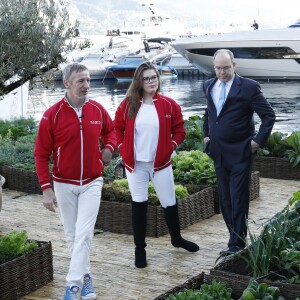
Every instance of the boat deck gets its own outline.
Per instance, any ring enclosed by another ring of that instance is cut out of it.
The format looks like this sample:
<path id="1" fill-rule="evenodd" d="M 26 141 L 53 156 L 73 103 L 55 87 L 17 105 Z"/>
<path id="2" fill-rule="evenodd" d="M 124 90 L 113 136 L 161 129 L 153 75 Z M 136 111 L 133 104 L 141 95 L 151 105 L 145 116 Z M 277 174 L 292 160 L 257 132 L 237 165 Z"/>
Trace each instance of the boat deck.
<path id="1" fill-rule="evenodd" d="M 196 253 L 189 253 L 171 246 L 168 235 L 157 238 L 147 238 L 147 253 L 148 267 L 143 269 L 136 269 L 133 262 L 134 256 L 133 237 L 129 235 L 116 234 L 107 232 L 96 232 L 94 240 L 91 261 L 95 289 L 99 300 L 112 300 L 116 299 L 129 300 L 149 300 L 154 298 L 204 271 L 208 273 L 213 266 L 220 250 L 225 249 L 228 237 L 227 231 L 220 213 L 182 230 L 182 235 L 186 238 L 198 243 L 200 247 L 200 251 Z M 65 278 L 68 269 L 69 257 L 64 239 L 63 232 L 57 213 L 50 213 L 42 206 L 41 195 L 30 195 L 15 191 L 3 189 L 3 207 L 0 213 L 0 234 L 5 234 L 12 230 L 18 230 L 25 229 L 28 233 L 29 238 L 42 241 L 51 241 L 53 249 L 54 281 L 48 284 L 42 288 L 23 298 L 23 300 L 61 299 L 64 292 Z M 300 189 L 300 181 L 291 181 L 260 178 L 260 197 L 252 201 L 250 205 L 250 231 L 255 233 L 260 231 L 262 223 L 284 207 L 292 193 Z"/>

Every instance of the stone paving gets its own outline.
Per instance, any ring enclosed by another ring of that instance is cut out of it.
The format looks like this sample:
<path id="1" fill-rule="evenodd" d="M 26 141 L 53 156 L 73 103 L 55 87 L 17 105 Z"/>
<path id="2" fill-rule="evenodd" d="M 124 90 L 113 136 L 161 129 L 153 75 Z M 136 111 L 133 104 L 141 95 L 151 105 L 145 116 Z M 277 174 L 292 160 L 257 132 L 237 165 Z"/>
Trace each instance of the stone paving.
<path id="1" fill-rule="evenodd" d="M 181 231 L 184 237 L 198 243 L 200 247 L 200 251 L 196 253 L 189 253 L 171 246 L 168 235 L 157 238 L 147 238 L 147 253 L 148 267 L 144 269 L 135 269 L 134 264 L 133 236 L 96 231 L 91 259 L 94 283 L 96 292 L 99 300 L 112 300 L 116 299 L 133 300 L 148 300 L 153 299 L 168 290 L 203 272 L 208 273 L 213 266 L 220 250 L 226 247 L 228 233 L 220 213 L 212 217 L 191 226 Z M 27 194 L 15 191 L 3 189 L 3 206 L 0 215 L 0 234 L 5 234 L 12 230 L 26 230 L 30 239 L 52 242 L 54 271 L 54 281 L 33 293 L 23 298 L 23 300 L 50 299 L 61 299 L 64 293 L 65 279 L 69 262 L 69 256 L 64 239 L 63 232 L 57 213 L 52 213 L 43 208 L 40 195 Z M 286 206 L 288 198 L 296 191 L 300 190 L 300 181 L 291 181 L 260 178 L 260 197 L 252 201 L 250 205 L 250 229 L 253 234 L 259 232 L 262 223 Z"/>

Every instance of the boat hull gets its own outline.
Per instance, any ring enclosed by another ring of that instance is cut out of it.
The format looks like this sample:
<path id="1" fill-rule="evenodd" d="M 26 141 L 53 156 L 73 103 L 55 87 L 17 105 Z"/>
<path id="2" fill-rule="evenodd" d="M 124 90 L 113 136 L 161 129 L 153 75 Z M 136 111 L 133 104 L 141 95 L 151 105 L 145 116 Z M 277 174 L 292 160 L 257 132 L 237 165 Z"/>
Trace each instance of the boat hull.
<path id="1" fill-rule="evenodd" d="M 224 48 L 229 49 L 235 54 L 236 71 L 239 75 L 256 79 L 289 79 L 296 80 L 300 79 L 300 29 L 285 29 L 283 30 L 263 30 L 259 33 L 255 32 L 244 32 L 227 34 L 212 36 L 205 36 L 192 39 L 187 39 L 173 42 L 172 45 L 176 50 L 193 64 L 197 68 L 203 73 L 207 75 L 214 75 L 213 54 L 216 50 Z"/>
<path id="2" fill-rule="evenodd" d="M 117 80 L 132 80 L 133 77 L 136 69 L 142 61 L 137 61 L 132 64 L 120 64 L 108 67 L 107 69 L 110 71 Z M 171 78 L 176 78 L 178 74 L 175 68 L 169 66 L 155 65 L 158 70 L 160 74 L 161 78 Z"/>

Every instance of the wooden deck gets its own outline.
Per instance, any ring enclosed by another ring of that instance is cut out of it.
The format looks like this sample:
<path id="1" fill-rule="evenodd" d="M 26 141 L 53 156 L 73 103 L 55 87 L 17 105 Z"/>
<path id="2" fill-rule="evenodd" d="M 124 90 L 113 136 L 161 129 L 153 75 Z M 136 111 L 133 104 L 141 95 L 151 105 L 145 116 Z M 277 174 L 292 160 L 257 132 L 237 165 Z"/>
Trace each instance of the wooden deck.
<path id="1" fill-rule="evenodd" d="M 201 250 L 196 253 L 189 253 L 171 246 L 168 235 L 158 238 L 147 238 L 147 253 L 148 267 L 144 269 L 138 269 L 134 267 L 134 249 L 132 236 L 104 232 L 99 232 L 95 235 L 91 260 L 95 289 L 99 300 L 123 299 L 124 300 L 153 299 L 168 290 L 184 282 L 188 279 L 204 271 L 208 273 L 213 266 L 220 250 L 226 248 L 228 234 L 221 215 L 215 215 L 181 231 L 183 236 L 199 244 Z M 69 262 L 69 256 L 64 239 L 63 232 L 57 213 L 50 213 L 41 205 L 41 195 L 28 195 L 15 191 L 3 189 L 3 208 L 0 214 L 0 233 L 4 234 L 12 230 L 18 230 L 25 229 L 28 233 L 29 238 L 42 241 L 51 241 L 53 248 L 54 281 L 33 293 L 21 299 L 26 300 L 61 299 L 64 293 L 65 279 Z M 251 201 L 249 218 L 254 221 L 249 224 L 253 233 L 260 231 L 260 224 L 284 207 L 292 193 L 300 189 L 300 181 L 293 181 L 279 180 L 260 178 L 261 188 L 260 197 Z"/>

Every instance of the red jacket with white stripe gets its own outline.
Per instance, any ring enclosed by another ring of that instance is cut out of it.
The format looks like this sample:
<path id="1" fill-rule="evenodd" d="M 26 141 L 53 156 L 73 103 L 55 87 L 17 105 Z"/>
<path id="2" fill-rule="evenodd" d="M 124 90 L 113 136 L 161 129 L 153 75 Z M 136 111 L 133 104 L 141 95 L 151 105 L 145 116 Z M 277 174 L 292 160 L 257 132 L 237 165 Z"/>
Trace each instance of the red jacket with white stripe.
<path id="1" fill-rule="evenodd" d="M 108 113 L 101 104 L 93 100 L 86 101 L 82 108 L 82 116 L 80 119 L 75 111 L 69 104 L 65 97 L 45 112 L 40 122 L 34 150 L 36 169 L 42 190 L 50 188 L 49 162 L 51 154 L 53 158 L 53 164 L 52 173 L 54 181 L 68 183 L 76 185 L 83 185 L 88 183 L 101 176 L 104 167 L 103 165 L 100 144 L 100 137 L 104 148 L 114 151 L 116 144 L 115 134 L 112 120 Z"/>
<path id="2" fill-rule="evenodd" d="M 172 99 L 157 93 L 153 98 L 153 102 L 157 112 L 159 121 L 159 135 L 155 158 L 154 159 L 154 171 L 160 170 L 170 165 L 171 163 L 171 156 L 174 150 L 183 142 L 185 135 L 184 121 L 182 116 L 181 107 Z M 128 117 L 129 103 L 125 98 L 117 109 L 114 121 L 118 148 L 125 164 L 126 169 L 132 172 L 135 167 L 134 142 L 135 121 L 136 117 L 129 119 Z M 142 103 L 141 99 L 139 109 Z"/>

